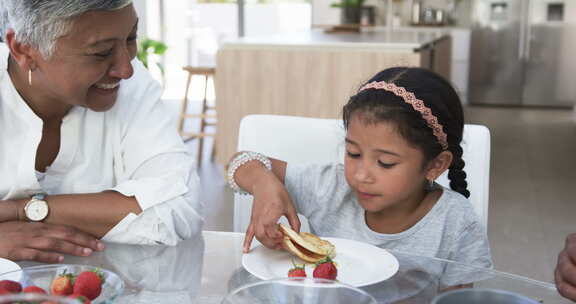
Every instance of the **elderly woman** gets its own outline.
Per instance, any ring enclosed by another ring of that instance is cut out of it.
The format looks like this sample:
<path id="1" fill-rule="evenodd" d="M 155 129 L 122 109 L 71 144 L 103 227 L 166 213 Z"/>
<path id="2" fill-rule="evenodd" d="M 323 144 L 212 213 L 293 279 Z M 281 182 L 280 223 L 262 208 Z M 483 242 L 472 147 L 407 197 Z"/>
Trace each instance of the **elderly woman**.
<path id="1" fill-rule="evenodd" d="M 105 248 L 100 240 L 126 243 L 174 245 L 179 241 L 199 234 L 202 226 L 201 207 L 198 197 L 199 183 L 193 164 L 160 99 L 161 88 L 149 75 L 141 63 L 135 60 L 138 18 L 130 0 L 2 0 L 0 11 L 0 33 L 4 43 L 0 43 L 0 257 L 16 260 L 35 260 L 45 262 L 61 262 L 64 254 L 84 256 Z"/>

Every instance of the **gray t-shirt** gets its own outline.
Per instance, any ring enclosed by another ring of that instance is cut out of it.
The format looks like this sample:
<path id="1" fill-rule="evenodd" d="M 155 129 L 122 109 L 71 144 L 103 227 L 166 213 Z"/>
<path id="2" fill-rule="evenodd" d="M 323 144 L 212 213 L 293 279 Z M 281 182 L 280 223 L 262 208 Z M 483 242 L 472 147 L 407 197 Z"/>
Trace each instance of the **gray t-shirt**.
<path id="1" fill-rule="evenodd" d="M 396 234 L 384 234 L 373 231 L 367 225 L 365 219 L 365 211 L 360 205 L 345 179 L 343 164 L 335 164 L 295 165 L 289 164 L 286 171 L 285 184 L 298 212 L 308 219 L 312 233 L 325 237 L 337 237 L 365 242 L 382 248 L 405 252 L 411 254 L 446 259 L 480 267 L 493 268 L 489 245 L 485 229 L 477 217 L 470 202 L 462 195 L 449 189 L 443 188 L 443 193 L 431 210 L 417 223 L 407 230 Z M 465 274 L 449 269 L 444 269 L 438 274 L 441 278 L 440 286 L 449 286 L 474 282 L 482 279 L 469 272 Z"/>

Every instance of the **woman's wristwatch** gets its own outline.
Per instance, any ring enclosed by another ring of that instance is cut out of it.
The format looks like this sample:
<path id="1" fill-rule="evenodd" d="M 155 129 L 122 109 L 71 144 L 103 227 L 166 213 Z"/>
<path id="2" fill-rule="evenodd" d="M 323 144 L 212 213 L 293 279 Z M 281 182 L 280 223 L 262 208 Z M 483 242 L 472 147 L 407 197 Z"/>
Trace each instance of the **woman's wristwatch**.
<path id="1" fill-rule="evenodd" d="M 39 193 L 32 196 L 31 200 L 27 202 L 24 208 L 24 212 L 26 217 L 29 221 L 36 222 L 40 222 L 44 220 L 48 215 L 49 211 L 49 207 L 45 197 L 48 196 L 44 193 Z"/>

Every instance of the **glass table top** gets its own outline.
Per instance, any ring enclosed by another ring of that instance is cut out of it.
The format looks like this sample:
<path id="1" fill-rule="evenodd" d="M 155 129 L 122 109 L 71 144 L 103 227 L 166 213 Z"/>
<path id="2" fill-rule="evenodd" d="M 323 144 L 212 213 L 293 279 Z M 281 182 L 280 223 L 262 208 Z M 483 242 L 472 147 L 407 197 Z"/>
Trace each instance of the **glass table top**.
<path id="1" fill-rule="evenodd" d="M 114 303 L 220 303 L 229 292 L 246 284 L 260 281 L 242 267 L 242 245 L 244 233 L 204 231 L 202 235 L 173 247 L 108 244 L 105 251 L 96 253 L 89 257 L 66 257 L 64 263 L 92 265 L 116 272 L 127 283 L 124 292 Z M 390 250 L 400 263 L 399 271 L 391 278 L 376 284 L 360 288 L 376 298 L 379 303 L 428 303 L 436 296 L 441 285 L 440 274 L 448 267 L 456 268 L 462 276 L 473 276 L 474 287 L 483 288 L 494 288 L 518 293 L 546 304 L 571 303 L 558 294 L 554 285 L 511 274 L 489 269 L 484 269 L 440 259 L 420 256 Z M 20 266 L 25 267 L 39 264 L 31 262 L 21 262 Z"/>

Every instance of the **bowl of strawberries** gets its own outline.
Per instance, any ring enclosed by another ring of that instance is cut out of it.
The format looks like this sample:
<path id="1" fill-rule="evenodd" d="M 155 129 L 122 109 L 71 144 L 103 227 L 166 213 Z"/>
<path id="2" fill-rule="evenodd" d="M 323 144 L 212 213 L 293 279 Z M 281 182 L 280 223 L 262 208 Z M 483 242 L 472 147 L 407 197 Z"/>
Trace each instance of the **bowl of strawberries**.
<path id="1" fill-rule="evenodd" d="M 45 294 L 75 299 L 80 303 L 110 304 L 119 296 L 124 292 L 124 283 L 117 274 L 107 270 L 92 266 L 84 265 L 58 264 L 56 265 L 44 265 L 24 268 L 17 271 L 21 272 L 21 279 L 18 281 L 12 281 L 8 278 L 15 276 L 10 272 L 0 275 L 0 295 L 13 294 Z"/>

